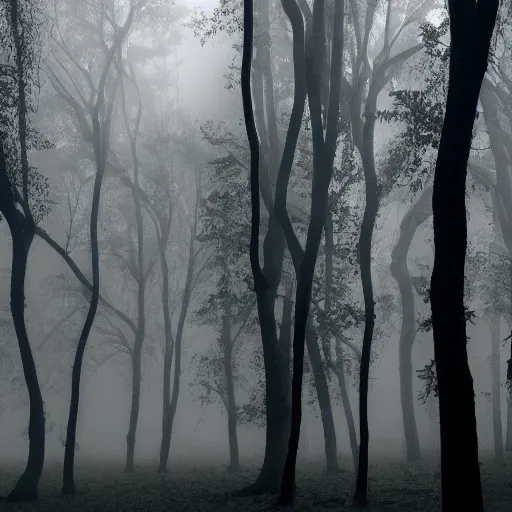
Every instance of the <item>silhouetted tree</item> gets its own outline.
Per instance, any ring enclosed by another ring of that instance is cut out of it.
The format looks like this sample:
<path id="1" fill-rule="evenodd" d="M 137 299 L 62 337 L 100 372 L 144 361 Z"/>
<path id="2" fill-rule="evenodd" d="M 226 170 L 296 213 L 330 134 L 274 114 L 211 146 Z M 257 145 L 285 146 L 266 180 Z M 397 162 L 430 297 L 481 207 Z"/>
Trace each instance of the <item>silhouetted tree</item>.
<path id="1" fill-rule="evenodd" d="M 473 383 L 467 359 L 466 322 L 464 308 L 464 271 L 467 243 L 465 192 L 467 166 L 471 145 L 473 127 L 481 85 L 487 68 L 488 56 L 499 4 L 497 0 L 460 2 L 448 0 L 450 22 L 450 55 L 448 95 L 435 172 L 432 204 L 433 212 L 435 257 L 430 290 L 440 413 L 442 506 L 445 511 L 460 510 L 480 512 L 483 508 L 480 477 Z"/>

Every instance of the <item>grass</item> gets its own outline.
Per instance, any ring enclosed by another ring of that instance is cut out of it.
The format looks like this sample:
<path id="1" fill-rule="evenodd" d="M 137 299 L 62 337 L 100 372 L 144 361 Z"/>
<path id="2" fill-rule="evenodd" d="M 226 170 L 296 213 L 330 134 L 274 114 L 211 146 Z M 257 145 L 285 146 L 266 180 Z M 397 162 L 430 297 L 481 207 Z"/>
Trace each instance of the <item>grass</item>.
<path id="1" fill-rule="evenodd" d="M 189 463 L 172 467 L 167 475 L 157 474 L 152 466 L 139 467 L 133 475 L 125 474 L 120 467 L 109 465 L 102 468 L 84 465 L 76 468 L 78 495 L 72 498 L 60 496 L 61 469 L 59 465 L 47 465 L 41 481 L 38 501 L 33 503 L 0 503 L 0 512 L 55 512 L 161 512 L 245 512 L 269 510 L 275 502 L 275 497 L 267 495 L 254 497 L 233 498 L 230 494 L 253 481 L 258 469 L 254 467 L 235 474 L 228 474 L 223 467 L 199 465 L 195 466 Z M 436 470 L 435 466 L 429 462 L 408 465 L 397 461 L 383 459 L 370 465 L 369 494 L 369 512 L 432 512 L 440 510 L 439 483 L 433 476 Z M 337 475 L 325 475 L 321 464 L 304 464 L 297 468 L 297 493 L 294 511 L 352 511 L 351 499 L 354 482 L 352 471 L 342 471 Z M 484 459 L 481 468 L 486 512 L 510 512 L 512 505 L 511 460 L 500 467 L 491 460 Z M 21 468 L 3 467 L 0 474 L 0 494 L 5 495 L 10 489 Z"/>

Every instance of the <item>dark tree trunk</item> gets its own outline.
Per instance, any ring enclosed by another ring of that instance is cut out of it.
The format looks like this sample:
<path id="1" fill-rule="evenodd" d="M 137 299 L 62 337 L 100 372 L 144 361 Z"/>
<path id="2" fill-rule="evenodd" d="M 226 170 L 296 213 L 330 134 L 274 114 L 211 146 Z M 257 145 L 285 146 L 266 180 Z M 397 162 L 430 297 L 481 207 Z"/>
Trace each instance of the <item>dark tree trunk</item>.
<path id="1" fill-rule="evenodd" d="M 336 373 L 341 397 L 349 434 L 349 437 L 355 473 L 357 474 L 358 464 L 358 448 L 356 430 L 353 415 L 345 379 L 345 373 L 343 363 L 343 355 L 340 340 L 336 340 L 337 366 Z"/>
<path id="2" fill-rule="evenodd" d="M 93 325 L 97 310 L 99 299 L 100 276 L 99 269 L 98 223 L 101 189 L 104 173 L 103 163 L 98 160 L 99 164 L 95 178 L 91 210 L 90 227 L 92 270 L 92 293 L 88 313 L 77 346 L 72 371 L 71 396 L 66 437 L 63 473 L 63 480 L 62 495 L 72 495 L 76 494 L 74 471 L 76 440 L 76 430 L 78 418 L 80 391 L 80 384 L 83 359 L 89 335 Z M 98 154 L 98 159 L 102 158 Z"/>
<path id="3" fill-rule="evenodd" d="M 471 146 L 472 132 L 480 89 L 487 66 L 488 54 L 499 2 L 494 0 L 462 3 L 449 0 L 450 30 L 451 35 L 448 95 L 435 172 L 432 204 L 433 208 L 435 257 L 430 292 L 440 411 L 442 505 L 444 511 L 463 510 L 469 512 L 483 512 L 483 506 L 478 458 L 478 445 L 473 382 L 467 359 L 467 343 L 464 304 L 464 270 L 467 242 L 466 208 L 465 201 L 467 165 Z"/>
<path id="4" fill-rule="evenodd" d="M 374 157 L 374 132 L 376 117 L 376 108 L 377 92 L 370 87 L 370 92 L 366 103 L 365 120 L 363 130 L 363 148 L 362 157 L 365 182 L 365 195 L 366 201 L 359 241 L 359 261 L 365 308 L 365 321 L 360 368 L 359 399 L 360 437 L 358 469 L 354 502 L 359 505 L 365 505 L 367 501 L 369 429 L 368 425 L 368 388 L 371 348 L 375 323 L 375 310 L 371 266 L 372 257 L 371 252 L 373 231 L 378 211 L 378 188 Z"/>
<path id="5" fill-rule="evenodd" d="M 128 433 L 126 437 L 127 447 L 125 470 L 128 474 L 134 472 L 134 462 L 136 435 L 138 421 L 140 408 L 141 378 L 141 370 L 142 344 L 140 339 L 137 334 L 134 345 L 132 357 L 132 383 L 131 404 Z"/>
<path id="6" fill-rule="evenodd" d="M 25 470 L 8 496 L 8 501 L 28 501 L 37 499 L 38 495 L 37 490 L 44 463 L 45 449 L 45 425 L 44 406 L 39 384 L 35 365 L 25 325 L 25 300 L 24 291 L 28 254 L 33 238 L 33 233 L 27 232 L 17 222 L 11 223 L 6 213 L 2 207 L 2 212 L 8 221 L 12 239 L 12 262 L 10 299 L 11 303 L 11 311 L 18 342 L 25 380 L 30 401 L 29 438 L 29 453 Z"/>
<path id="7" fill-rule="evenodd" d="M 391 273 L 399 287 L 402 309 L 402 321 L 399 345 L 399 367 L 401 400 L 403 424 L 406 446 L 406 461 L 413 461 L 421 459 L 421 453 L 415 415 L 414 400 L 412 358 L 412 350 L 416 334 L 416 324 L 413 289 L 410 275 L 407 264 L 408 251 L 418 227 L 430 217 L 431 213 L 432 188 L 428 186 L 424 190 L 411 206 L 401 222 L 399 239 L 392 251 Z"/>
<path id="8" fill-rule="evenodd" d="M 339 470 L 338 460 L 336 435 L 327 379 L 316 333 L 313 328 L 309 320 L 306 332 L 306 344 L 311 365 L 319 406 L 321 413 L 321 417 L 324 434 L 324 438 L 326 462 L 328 472 L 334 473 Z"/>
<path id="9" fill-rule="evenodd" d="M 311 211 L 304 256 L 301 262 L 295 302 L 295 322 L 293 342 L 292 415 L 291 429 L 279 503 L 291 504 L 294 498 L 295 488 L 295 474 L 302 410 L 302 384 L 305 340 L 315 266 L 327 210 L 328 191 L 332 176 L 333 162 L 337 144 L 341 83 L 341 55 L 343 51 L 343 0 L 336 0 L 333 21 L 333 35 L 331 61 L 330 91 L 326 134 L 324 140 L 321 110 L 321 69 L 326 50 L 325 31 L 324 4 L 323 0 L 316 0 L 313 9 L 312 33 L 307 45 L 306 72 L 306 82 L 311 114 L 313 145 L 313 170 Z M 295 21 L 292 16 L 299 8 L 295 2 L 291 2 L 287 7 L 290 19 L 299 28 L 299 20 Z M 282 214 L 282 223 L 290 233 L 285 202 Z M 281 165 L 280 174 L 289 175 L 289 169 Z M 294 65 L 303 53 L 294 51 Z M 304 33 L 303 26 L 299 32 Z M 294 238 L 287 235 L 288 240 Z"/>
<path id="10" fill-rule="evenodd" d="M 28 501 L 38 499 L 38 486 L 44 463 L 45 449 L 45 424 L 44 407 L 35 364 L 25 324 L 25 285 L 26 271 L 29 252 L 34 235 L 35 225 L 27 204 L 24 203 L 25 216 L 16 207 L 16 199 L 7 173 L 5 156 L 3 150 L 3 140 L 0 133 L 0 211 L 8 223 L 12 240 L 12 261 L 10 289 L 10 307 L 16 334 L 26 383 L 30 402 L 29 433 L 29 452 L 26 468 L 8 497 L 8 501 Z"/>
<path id="11" fill-rule="evenodd" d="M 251 154 L 250 178 L 251 200 L 251 227 L 250 258 L 257 301 L 258 313 L 262 338 L 266 386 L 265 395 L 267 424 L 265 454 L 262 468 L 255 483 L 243 490 L 238 494 L 247 494 L 269 492 L 274 493 L 278 491 L 286 454 L 286 442 L 288 435 L 289 399 L 287 373 L 285 368 L 286 356 L 279 347 L 274 314 L 274 303 L 281 274 L 284 251 L 284 237 L 273 214 L 273 208 L 269 208 L 269 220 L 264 245 L 264 255 L 266 271 L 262 270 L 259 260 L 260 201 L 260 150 L 253 112 L 251 88 L 251 74 L 254 16 L 252 0 L 244 0 L 244 32 L 241 82 L 244 117 Z"/>
<path id="12" fill-rule="evenodd" d="M 275 208 L 277 218 L 286 236 L 289 250 L 291 254 L 297 281 L 300 280 L 301 267 L 304 257 L 304 252 L 295 234 L 290 220 L 286 210 L 286 199 L 288 184 L 295 152 L 297 140 L 301 127 L 306 95 L 305 72 L 304 26 L 301 13 L 297 4 L 284 2 L 283 6 L 292 23 L 294 34 L 294 58 L 295 86 L 294 103 L 289 126 L 282 160 L 277 179 Z M 325 448 L 327 467 L 328 472 L 336 472 L 338 468 L 336 436 L 326 375 L 317 338 L 310 322 L 305 336 L 314 376 L 324 432 Z"/>

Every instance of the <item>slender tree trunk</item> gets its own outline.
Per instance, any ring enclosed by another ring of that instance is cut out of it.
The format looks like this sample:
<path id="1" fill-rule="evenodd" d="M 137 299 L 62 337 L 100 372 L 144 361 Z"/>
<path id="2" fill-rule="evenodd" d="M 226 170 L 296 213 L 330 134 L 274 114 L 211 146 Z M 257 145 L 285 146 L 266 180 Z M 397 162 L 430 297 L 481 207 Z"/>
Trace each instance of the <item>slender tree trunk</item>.
<path id="1" fill-rule="evenodd" d="M 414 404 L 412 357 L 412 350 L 416 333 L 416 324 L 413 289 L 410 275 L 407 264 L 408 251 L 418 227 L 431 216 L 432 186 L 427 186 L 411 206 L 401 222 L 399 239 L 392 251 L 391 274 L 398 284 L 402 308 L 402 321 L 399 345 L 399 367 L 401 400 L 403 423 L 406 446 L 406 455 L 407 461 L 413 461 L 421 459 L 421 453 L 415 415 Z"/>
<path id="2" fill-rule="evenodd" d="M 165 407 L 164 413 L 167 417 L 162 420 L 166 423 L 165 433 L 163 432 L 161 443 L 160 453 L 159 472 L 165 472 L 167 467 L 175 415 L 177 410 L 180 389 L 181 377 L 181 363 L 183 335 L 185 324 L 191 297 L 195 267 L 195 245 L 197 230 L 197 225 L 199 204 L 201 195 L 198 181 L 196 181 L 196 201 L 193 221 L 191 229 L 188 254 L 188 264 L 179 319 L 176 333 L 175 346 L 173 389 L 170 402 Z"/>
<path id="3" fill-rule="evenodd" d="M 363 148 L 362 157 L 365 180 L 365 195 L 366 201 L 359 242 L 359 261 L 365 308 L 365 321 L 360 368 L 359 399 L 360 437 L 358 471 L 354 499 L 355 504 L 365 505 L 367 501 L 369 429 L 368 425 L 368 388 L 371 348 L 375 323 L 375 307 L 371 267 L 372 255 L 371 255 L 373 231 L 378 211 L 378 192 L 374 158 L 374 133 L 376 117 L 376 106 L 377 94 L 370 90 L 366 105 L 363 132 Z"/>
<path id="4" fill-rule="evenodd" d="M 239 451 L 237 432 L 237 409 L 235 395 L 233 371 L 233 362 L 232 357 L 233 345 L 231 337 L 231 325 L 228 311 L 224 316 L 222 330 L 224 352 L 223 357 L 224 372 L 226 381 L 226 405 L 228 420 L 228 435 L 230 455 L 230 462 L 228 470 L 231 472 L 236 472 L 240 470 Z"/>
<path id="5" fill-rule="evenodd" d="M 306 344 L 313 374 L 321 416 L 324 435 L 324 440 L 327 471 L 333 473 L 339 471 L 336 435 L 327 379 L 316 333 L 313 328 L 309 319 L 306 332 Z"/>
<path id="6" fill-rule="evenodd" d="M 495 457 L 498 462 L 502 462 L 504 457 L 503 436 L 502 422 L 501 403 L 500 360 L 500 315 L 496 314 L 491 314 L 491 331 L 492 357 L 492 363 L 491 367 L 492 373 L 492 395 L 493 417 L 493 427 L 494 447 Z"/>
<path id="7" fill-rule="evenodd" d="M 29 439 L 29 453 L 25 470 L 8 496 L 8 501 L 30 501 L 38 498 L 38 486 L 44 463 L 45 449 L 45 423 L 44 406 L 34 361 L 25 324 L 25 297 L 24 293 L 27 263 L 29 251 L 33 238 L 33 232 L 27 232 L 18 222 L 10 220 L 3 207 L 2 212 L 8 221 L 12 239 L 12 262 L 10 298 L 11 304 L 11 311 L 18 342 L 25 380 L 30 400 Z M 0 194 L 0 204 L 2 201 L 2 194 Z"/>
<path id="8" fill-rule="evenodd" d="M 336 340 L 337 364 L 338 362 L 336 373 L 345 416 L 347 423 L 347 425 L 355 473 L 357 474 L 358 462 L 358 449 L 356 430 L 353 415 L 345 379 L 345 373 L 343 363 L 343 354 L 341 348 L 341 344 L 340 340 Z"/>
<path id="9" fill-rule="evenodd" d="M 75 355 L 72 371 L 71 396 L 66 437 L 63 473 L 63 480 L 62 495 L 76 495 L 74 472 L 75 452 L 76 444 L 76 430 L 78 418 L 80 391 L 80 384 L 84 354 L 89 336 L 93 325 L 97 310 L 99 299 L 100 276 L 99 265 L 98 226 L 99 209 L 101 196 L 101 189 L 104 173 L 104 167 L 101 161 L 101 155 L 98 155 L 98 165 L 95 179 L 91 210 L 90 229 L 93 287 L 88 313 L 79 339 Z"/>
<path id="10" fill-rule="evenodd" d="M 440 412 L 442 506 L 444 511 L 463 510 L 469 512 L 483 512 L 483 506 L 478 458 L 478 445 L 473 381 L 468 364 L 466 326 L 464 307 L 464 271 L 467 242 L 466 207 L 465 202 L 467 166 L 479 93 L 486 69 L 490 44 L 496 18 L 499 2 L 492 0 L 476 3 L 461 3 L 449 0 L 450 30 L 451 34 L 449 84 L 445 117 L 441 135 L 434 179 L 433 200 L 434 240 L 435 256 L 430 293 Z"/>
<path id="11" fill-rule="evenodd" d="M 324 139 L 321 111 L 321 95 L 320 70 L 326 50 L 325 31 L 324 4 L 323 0 L 316 0 L 313 9 L 312 34 L 307 46 L 306 71 L 306 82 L 312 121 L 313 153 L 313 170 L 311 211 L 304 254 L 300 267 L 295 304 L 295 323 L 293 343 L 292 414 L 291 429 L 279 503 L 291 504 L 294 498 L 296 461 L 300 432 L 302 409 L 302 383 L 305 340 L 315 266 L 327 211 L 328 191 L 331 180 L 338 133 L 342 66 L 344 5 L 343 0 L 336 0 L 333 21 L 334 26 L 332 48 L 329 104 L 326 135 Z M 290 231 L 287 221 L 286 202 L 283 214 L 283 225 Z M 298 8 L 294 1 L 288 8 Z M 284 168 L 279 171 L 286 171 L 289 177 L 289 170 Z M 294 54 L 294 63 L 298 62 Z M 287 235 L 288 240 L 294 238 Z"/>
<path id="12" fill-rule="evenodd" d="M 138 421 L 140 408 L 141 378 L 141 370 L 142 344 L 138 334 L 136 335 L 132 357 L 132 383 L 131 404 L 128 433 L 126 437 L 127 447 L 125 470 L 128 474 L 134 472 L 134 462 L 136 435 Z"/>

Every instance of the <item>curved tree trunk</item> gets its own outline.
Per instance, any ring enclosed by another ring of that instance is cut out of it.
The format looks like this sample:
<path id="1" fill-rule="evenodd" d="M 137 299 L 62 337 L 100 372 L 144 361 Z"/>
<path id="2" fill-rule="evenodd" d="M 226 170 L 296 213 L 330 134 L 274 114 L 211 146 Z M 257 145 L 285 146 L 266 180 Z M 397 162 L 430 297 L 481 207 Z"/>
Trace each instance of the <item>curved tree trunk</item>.
<path id="1" fill-rule="evenodd" d="M 195 267 L 195 245 L 197 230 L 198 211 L 201 194 L 198 179 L 196 173 L 196 201 L 193 222 L 191 228 L 188 255 L 188 263 L 179 319 L 177 328 L 174 349 L 175 347 L 173 388 L 170 402 L 164 405 L 164 410 L 163 427 L 165 425 L 165 431 L 162 432 L 162 437 L 160 451 L 159 472 L 165 472 L 167 467 L 175 415 L 177 410 L 180 389 L 181 377 L 181 362 L 183 338 L 184 329 L 192 292 L 193 282 Z"/>
<path id="2" fill-rule="evenodd" d="M 97 310 L 99 299 L 100 276 L 99 269 L 98 223 L 101 189 L 104 173 L 104 166 L 100 155 L 98 155 L 98 164 L 94 185 L 91 210 L 90 229 L 93 286 L 90 305 L 78 343 L 75 355 L 72 371 L 71 396 L 66 437 L 63 473 L 63 480 L 62 495 L 74 495 L 76 491 L 74 475 L 74 465 L 76 442 L 76 430 L 78 418 L 80 391 L 80 386 L 83 358 L 89 335 L 93 325 Z"/>
<path id="3" fill-rule="evenodd" d="M 376 117 L 376 107 L 377 93 L 370 90 L 366 105 L 363 132 L 363 145 L 362 158 L 365 181 L 365 196 L 366 200 L 359 242 L 359 261 L 365 308 L 365 321 L 360 368 L 359 399 L 360 437 L 358 470 L 354 500 L 357 504 L 364 505 L 367 501 L 369 428 L 368 427 L 368 385 L 370 364 L 371 348 L 375 323 L 375 310 L 371 266 L 372 235 L 378 211 L 378 188 L 374 157 L 374 133 Z"/>
<path id="4" fill-rule="evenodd" d="M 335 473 L 339 470 L 337 448 L 336 434 L 327 379 L 316 333 L 311 324 L 311 320 L 307 322 L 306 335 L 306 344 L 314 380 L 321 416 L 322 423 L 324 434 L 324 441 L 327 471 Z"/>
<path id="5" fill-rule="evenodd" d="M 338 367 L 335 372 L 337 377 L 341 397 L 349 434 L 349 437 L 355 473 L 357 474 L 358 466 L 358 449 L 356 430 L 352 410 L 345 380 L 345 373 L 343 365 L 343 354 L 340 340 L 336 340 L 336 350 Z"/>
<path id="6" fill-rule="evenodd" d="M 468 364 L 466 326 L 464 307 L 464 271 L 467 242 L 466 207 L 465 202 L 467 165 L 471 146 L 472 132 L 480 89 L 487 66 L 488 55 L 499 3 L 495 0 L 463 3 L 448 0 L 451 30 L 449 84 L 445 117 L 441 135 L 434 179 L 433 200 L 434 238 L 435 256 L 430 293 L 440 412 L 442 506 L 444 511 L 462 510 L 470 512 L 483 512 L 483 505 L 478 457 L 478 445 L 473 381 Z"/>
<path id="7" fill-rule="evenodd" d="M 430 217 L 431 213 L 432 187 L 428 185 L 410 207 L 401 222 L 399 239 L 392 251 L 391 274 L 396 281 L 399 287 L 402 309 L 402 322 L 399 345 L 399 366 L 401 401 L 407 461 L 413 461 L 421 459 L 421 454 L 414 410 L 413 374 L 412 363 L 412 349 L 416 333 L 416 324 L 413 287 L 407 264 L 408 251 L 418 227 Z"/>
<path id="8" fill-rule="evenodd" d="M 325 137 L 322 122 L 320 69 L 326 50 L 324 0 L 316 0 L 313 8 L 312 33 L 308 42 L 306 62 L 306 82 L 311 116 L 313 144 L 313 172 L 311 202 L 311 211 L 304 254 L 301 262 L 298 277 L 295 306 L 295 323 L 293 343 L 292 414 L 291 429 L 279 503 L 288 504 L 293 502 L 295 491 L 295 474 L 302 410 L 302 391 L 304 348 L 315 266 L 327 211 L 328 191 L 332 176 L 334 158 L 338 133 L 342 67 L 344 4 L 343 0 L 336 0 L 334 8 L 330 84 L 327 126 Z M 286 194 L 292 162 L 283 159 L 278 177 L 279 195 L 276 188 L 276 201 L 280 197 L 280 218 L 289 246 L 291 241 L 295 246 L 299 245 L 286 209 Z M 292 23 L 294 37 L 304 36 L 303 20 L 298 5 L 293 1 L 288 4 L 283 1 L 283 6 Z M 294 43 L 294 67 L 300 65 L 299 61 L 304 55 L 304 50 Z M 288 145 L 295 147 L 298 133 L 288 131 L 285 147 L 285 153 Z M 303 98 L 295 96 L 292 115 L 303 109 Z M 294 83 L 302 85 L 303 77 L 297 73 Z M 297 261 L 293 261 L 296 269 Z"/>
<path id="9" fill-rule="evenodd" d="M 0 136 L 0 211 L 7 222 L 10 230 L 12 241 L 12 261 L 10 289 L 10 307 L 16 334 L 26 383 L 30 402 L 29 433 L 29 451 L 26 468 L 8 497 L 8 501 L 28 501 L 37 499 L 38 494 L 37 490 L 43 467 L 45 452 L 45 425 L 44 406 L 34 360 L 25 324 L 25 283 L 27 264 L 29 252 L 34 235 L 34 222 L 25 202 L 24 205 L 25 216 L 16 208 L 16 200 L 8 177 L 2 139 Z"/>
<path id="10" fill-rule="evenodd" d="M 134 462 L 136 435 L 138 421 L 140 408 L 141 378 L 142 341 L 138 332 L 137 333 L 134 344 L 134 347 L 132 355 L 132 383 L 131 404 L 128 433 L 126 437 L 127 447 L 125 470 L 128 474 L 134 471 Z"/>

